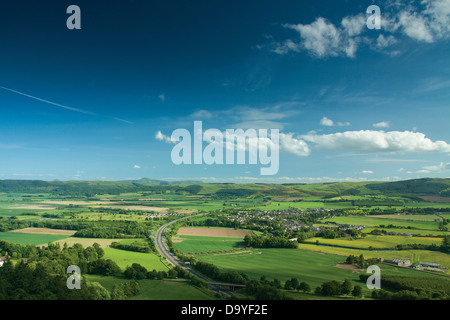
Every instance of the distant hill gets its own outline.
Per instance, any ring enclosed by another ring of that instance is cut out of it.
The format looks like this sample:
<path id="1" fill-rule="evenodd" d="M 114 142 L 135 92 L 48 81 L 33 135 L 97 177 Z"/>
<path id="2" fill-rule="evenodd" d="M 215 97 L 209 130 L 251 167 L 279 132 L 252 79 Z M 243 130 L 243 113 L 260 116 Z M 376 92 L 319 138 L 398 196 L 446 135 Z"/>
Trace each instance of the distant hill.
<path id="1" fill-rule="evenodd" d="M 204 183 L 202 181 L 190 180 L 175 181 L 171 182 L 161 180 L 157 180 L 146 178 L 140 178 L 142 179 L 134 180 L 123 180 L 118 182 L 137 184 L 147 186 L 169 185 L 180 185 L 178 184 L 185 185 L 200 184 Z"/>
<path id="2" fill-rule="evenodd" d="M 53 181 L 27 180 L 0 180 L 0 192 L 7 193 L 49 193 L 57 195 L 75 197 L 90 197 L 102 194 L 115 194 L 139 192 L 155 192 L 159 193 L 168 191 L 176 193 L 205 195 L 216 196 L 221 198 L 234 197 L 301 197 L 316 196 L 322 198 L 330 198 L 339 196 L 358 195 L 375 195 L 400 196 L 414 198 L 422 196 L 431 196 L 450 197 L 450 179 L 427 178 L 393 182 L 346 182 L 303 184 L 260 184 L 204 183 L 200 181 L 189 180 L 172 182 L 144 178 L 136 180 L 114 181 Z"/>

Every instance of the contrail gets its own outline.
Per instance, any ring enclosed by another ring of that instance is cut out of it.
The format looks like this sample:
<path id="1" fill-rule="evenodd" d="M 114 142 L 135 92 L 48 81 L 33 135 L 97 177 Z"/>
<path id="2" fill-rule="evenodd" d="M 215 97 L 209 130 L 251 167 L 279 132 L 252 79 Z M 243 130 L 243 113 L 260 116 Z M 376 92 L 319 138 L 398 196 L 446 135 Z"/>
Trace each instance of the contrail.
<path id="1" fill-rule="evenodd" d="M 17 94 L 49 104 L 72 111 L 95 116 L 99 116 L 99 115 L 92 112 L 76 108 L 69 107 L 61 104 L 56 103 L 46 100 L 33 96 L 29 95 L 25 93 L 1 86 L 0 87 L 0 88 Z M 134 124 L 132 122 L 118 118 L 112 118 L 115 120 L 123 122 L 130 124 Z"/>

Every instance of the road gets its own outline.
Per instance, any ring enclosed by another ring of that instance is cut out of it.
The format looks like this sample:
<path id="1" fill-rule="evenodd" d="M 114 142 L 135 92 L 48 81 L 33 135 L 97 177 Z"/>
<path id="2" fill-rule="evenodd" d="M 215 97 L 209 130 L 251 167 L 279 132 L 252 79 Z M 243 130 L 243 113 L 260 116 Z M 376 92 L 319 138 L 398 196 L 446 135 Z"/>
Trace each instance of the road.
<path id="1" fill-rule="evenodd" d="M 159 228 L 156 234 L 155 243 L 156 247 L 163 257 L 164 256 L 168 262 L 174 266 L 178 266 L 182 268 L 188 272 L 196 276 L 206 282 L 211 290 L 220 294 L 230 296 L 232 295 L 232 292 L 223 288 L 215 281 L 192 269 L 190 266 L 186 265 L 173 254 L 171 253 L 164 240 L 164 235 L 165 231 L 169 226 L 178 222 L 183 219 L 199 216 L 205 215 L 204 213 L 199 215 L 189 216 L 178 219 L 168 223 Z"/>

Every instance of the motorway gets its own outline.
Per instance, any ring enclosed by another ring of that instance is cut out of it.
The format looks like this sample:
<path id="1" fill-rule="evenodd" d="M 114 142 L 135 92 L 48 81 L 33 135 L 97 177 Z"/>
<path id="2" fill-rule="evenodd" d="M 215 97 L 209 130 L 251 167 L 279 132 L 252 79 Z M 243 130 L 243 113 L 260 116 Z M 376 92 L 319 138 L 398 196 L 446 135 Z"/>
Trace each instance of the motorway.
<path id="1" fill-rule="evenodd" d="M 166 258 L 168 262 L 174 266 L 178 266 L 182 268 L 188 272 L 196 276 L 204 281 L 208 284 L 210 290 L 211 290 L 222 295 L 232 296 L 232 292 L 223 288 L 216 282 L 200 273 L 192 269 L 189 265 L 185 265 L 184 262 L 180 261 L 175 255 L 171 253 L 166 244 L 164 240 L 164 233 L 167 228 L 171 225 L 176 223 L 183 219 L 199 216 L 205 215 L 204 213 L 199 215 L 189 216 L 178 219 L 168 223 L 159 228 L 156 234 L 155 243 L 156 247 L 162 255 Z"/>

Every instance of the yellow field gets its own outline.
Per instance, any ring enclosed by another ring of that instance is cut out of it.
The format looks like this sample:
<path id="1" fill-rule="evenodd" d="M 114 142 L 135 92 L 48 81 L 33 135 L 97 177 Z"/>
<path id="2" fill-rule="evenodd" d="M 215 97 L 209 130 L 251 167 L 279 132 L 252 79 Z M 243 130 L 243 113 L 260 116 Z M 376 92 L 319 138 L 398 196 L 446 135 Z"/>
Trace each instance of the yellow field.
<path id="1" fill-rule="evenodd" d="M 121 240 L 115 239 L 109 239 L 89 238 L 81 238 L 71 237 L 66 239 L 53 242 L 54 243 L 59 243 L 62 247 L 66 242 L 69 247 L 77 243 L 81 244 L 83 247 L 87 247 L 91 246 L 95 243 L 98 243 L 102 248 L 106 248 L 111 245 L 112 242 L 116 242 Z"/>
<path id="2" fill-rule="evenodd" d="M 27 206 L 13 207 L 8 207 L 8 209 L 16 209 L 33 210 L 52 210 L 57 209 L 57 207 L 46 205 L 31 205 Z"/>
<path id="3" fill-rule="evenodd" d="M 63 230 L 59 229 L 39 228 L 35 228 L 29 227 L 31 228 L 27 228 L 15 230 L 10 231 L 10 232 L 21 233 L 38 234 L 59 235 L 69 235 L 71 236 L 73 235 L 78 231 L 74 230 Z"/>
<path id="4" fill-rule="evenodd" d="M 101 205 L 103 206 L 91 206 L 89 207 L 98 208 L 106 208 L 117 209 L 130 210 L 149 211 L 153 211 L 161 213 L 165 213 L 169 211 L 169 208 L 158 207 L 142 206 L 136 205 L 138 206 L 105 206 Z"/>
<path id="5" fill-rule="evenodd" d="M 250 234 L 250 231 L 242 230 L 238 230 L 227 228 L 198 228 L 184 227 L 179 229 L 177 235 L 201 236 L 212 237 L 221 237 L 240 238 L 244 238 L 246 234 Z"/>

